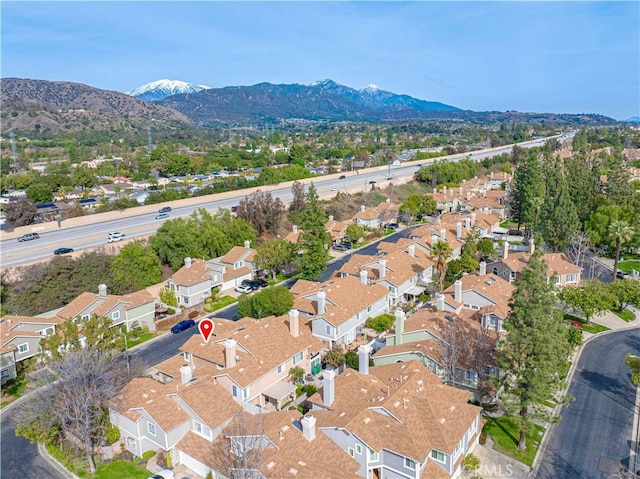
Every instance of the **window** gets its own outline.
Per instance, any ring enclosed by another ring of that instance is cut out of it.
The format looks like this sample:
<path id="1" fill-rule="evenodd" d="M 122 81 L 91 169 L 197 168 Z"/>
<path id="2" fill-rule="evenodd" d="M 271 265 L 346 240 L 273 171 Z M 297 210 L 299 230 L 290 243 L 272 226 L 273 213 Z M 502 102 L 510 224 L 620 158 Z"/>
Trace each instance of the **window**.
<path id="1" fill-rule="evenodd" d="M 186 352 L 184 352 L 184 358 L 186 361 L 190 361 L 191 357 L 190 353 Z"/>
<path id="2" fill-rule="evenodd" d="M 153 423 L 149 422 L 147 422 L 147 427 L 148 433 L 154 436 L 156 436 L 156 427 Z"/>
<path id="3" fill-rule="evenodd" d="M 28 343 L 23 343 L 18 346 L 18 352 L 21 353 L 25 353 L 29 351 L 29 347 Z"/>
<path id="4" fill-rule="evenodd" d="M 187 296 L 182 296 L 182 300 L 183 304 L 188 305 L 189 303 L 189 297 Z"/>
<path id="5" fill-rule="evenodd" d="M 356 444 L 356 453 L 360 455 L 361 453 L 362 455 L 362 446 L 360 444 Z"/>
<path id="6" fill-rule="evenodd" d="M 467 379 L 472 381 L 476 381 L 477 379 L 477 373 L 473 371 L 465 371 L 466 380 Z"/>
<path id="7" fill-rule="evenodd" d="M 112 319 L 114 320 L 118 320 L 120 317 L 120 313 L 119 311 L 116 311 L 112 312 Z"/>
<path id="8" fill-rule="evenodd" d="M 372 308 L 372 307 L 370 304 L 367 309 L 367 312 L 371 312 Z"/>
<path id="9" fill-rule="evenodd" d="M 205 437 L 210 438 L 211 436 L 211 429 L 207 426 L 195 420 L 193 420 L 193 430 L 197 433 Z"/>
<path id="10" fill-rule="evenodd" d="M 569 274 L 565 276 L 567 277 L 566 278 L 565 282 L 568 283 L 573 283 L 577 282 L 577 274 Z"/>
<path id="11" fill-rule="evenodd" d="M 493 271 L 492 269 L 494 275 L 498 275 L 498 269 L 497 267 L 493 267 Z"/>
<path id="12" fill-rule="evenodd" d="M 234 269 L 238 269 L 242 267 L 242 262 L 238 262 L 234 263 Z"/>
<path id="13" fill-rule="evenodd" d="M 332 335 L 333 331 L 333 330 L 332 326 L 328 325 L 326 325 L 325 328 L 325 333 L 328 335 Z"/>
<path id="14" fill-rule="evenodd" d="M 348 454 L 352 457 L 354 457 L 354 449 L 350 447 L 348 449 Z"/>
<path id="15" fill-rule="evenodd" d="M 303 353 L 301 352 L 297 354 L 296 354 L 293 359 L 293 364 L 295 365 L 301 361 L 302 361 L 303 357 Z"/>
<path id="16" fill-rule="evenodd" d="M 81 316 L 81 318 L 84 322 L 85 321 L 89 320 L 90 316 L 89 314 L 85 314 Z"/>
<path id="17" fill-rule="evenodd" d="M 369 461 L 374 462 L 379 460 L 378 452 L 373 450 L 374 449 L 369 449 Z"/>
<path id="18" fill-rule="evenodd" d="M 516 273 L 515 271 L 511 271 L 510 274 L 510 279 L 513 280 L 516 278 Z"/>
<path id="19" fill-rule="evenodd" d="M 416 464 L 414 460 L 407 458 L 405 458 L 404 463 L 405 467 L 412 470 L 415 470 Z"/>
<path id="20" fill-rule="evenodd" d="M 389 286 L 389 288 L 390 292 L 394 294 L 397 293 L 397 288 L 394 286 Z"/>
<path id="21" fill-rule="evenodd" d="M 284 368 L 284 364 L 280 364 L 282 365 L 279 365 L 277 369 L 277 373 L 280 374 L 283 372 Z"/>
<path id="22" fill-rule="evenodd" d="M 236 385 L 232 385 L 232 395 L 235 397 L 239 397 L 239 390 L 237 386 Z"/>
<path id="23" fill-rule="evenodd" d="M 445 458 L 444 453 L 436 450 L 432 450 L 431 457 L 437 461 L 440 462 L 444 463 L 445 462 Z"/>
<path id="24" fill-rule="evenodd" d="M 556 285 L 560 285 L 561 283 L 561 278 L 560 276 L 556 276 L 555 279 L 555 283 Z"/>

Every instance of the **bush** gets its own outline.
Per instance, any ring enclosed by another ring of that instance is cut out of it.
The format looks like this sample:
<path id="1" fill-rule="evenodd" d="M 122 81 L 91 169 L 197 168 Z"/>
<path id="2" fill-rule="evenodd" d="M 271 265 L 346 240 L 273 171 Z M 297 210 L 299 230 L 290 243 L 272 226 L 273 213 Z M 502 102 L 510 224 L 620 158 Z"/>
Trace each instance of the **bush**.
<path id="1" fill-rule="evenodd" d="M 156 456 L 157 464 L 162 468 L 166 468 L 167 466 L 167 462 L 165 453 L 162 451 L 158 451 L 157 455 Z"/>
<path id="2" fill-rule="evenodd" d="M 359 361 L 358 354 L 353 351 L 350 351 L 345 354 L 345 362 L 350 368 L 358 370 L 359 368 Z"/>
<path id="3" fill-rule="evenodd" d="M 366 323 L 366 326 L 380 333 L 388 330 L 393 324 L 395 320 L 395 316 L 388 313 L 383 314 L 373 318 L 369 318 Z"/>
<path id="4" fill-rule="evenodd" d="M 142 454 L 142 457 L 143 461 L 148 462 L 156 453 L 156 452 L 152 450 L 148 450 Z"/>
<path id="5" fill-rule="evenodd" d="M 118 441 L 121 437 L 119 428 L 115 426 L 112 424 L 110 424 L 106 432 L 106 443 L 107 445 L 111 445 Z"/>
<path id="6" fill-rule="evenodd" d="M 64 450 L 60 447 L 54 444 L 46 444 L 46 448 L 47 452 L 59 462 L 68 470 L 71 472 L 74 472 L 75 468 L 74 464 L 72 460 Z"/>
<path id="7" fill-rule="evenodd" d="M 167 307 L 167 313 L 168 315 L 172 315 L 176 313 L 176 310 L 173 308 L 169 307 L 168 309 Z"/>
<path id="8" fill-rule="evenodd" d="M 310 384 L 306 385 L 306 392 L 308 397 L 310 397 L 317 392 L 318 388 L 313 384 Z"/>
<path id="9" fill-rule="evenodd" d="M 480 434 L 479 439 L 479 444 L 483 445 L 486 444 L 487 436 L 486 432 L 482 431 Z"/>
<path id="10" fill-rule="evenodd" d="M 480 460 L 478 457 L 471 453 L 469 453 L 464 457 L 463 462 L 463 467 L 468 471 L 473 472 L 477 471 L 480 467 Z"/>
<path id="11" fill-rule="evenodd" d="M 188 315 L 189 320 L 190 319 L 194 319 L 199 315 L 198 311 L 194 310 L 195 311 L 191 311 Z"/>

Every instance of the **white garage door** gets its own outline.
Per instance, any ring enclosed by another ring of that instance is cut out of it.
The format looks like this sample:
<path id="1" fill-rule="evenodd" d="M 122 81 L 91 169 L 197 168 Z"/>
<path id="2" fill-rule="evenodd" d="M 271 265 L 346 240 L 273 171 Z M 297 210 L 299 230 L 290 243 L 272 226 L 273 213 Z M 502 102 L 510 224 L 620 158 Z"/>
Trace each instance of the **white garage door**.
<path id="1" fill-rule="evenodd" d="M 180 463 L 182 464 L 196 473 L 200 476 L 204 478 L 209 473 L 209 468 L 197 460 L 180 450 Z"/>

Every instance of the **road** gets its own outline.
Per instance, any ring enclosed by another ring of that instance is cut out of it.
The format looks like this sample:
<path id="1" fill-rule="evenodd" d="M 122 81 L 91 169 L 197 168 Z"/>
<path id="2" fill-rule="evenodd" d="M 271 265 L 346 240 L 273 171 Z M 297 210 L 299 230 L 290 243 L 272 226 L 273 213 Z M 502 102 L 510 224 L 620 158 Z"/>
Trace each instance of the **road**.
<path id="1" fill-rule="evenodd" d="M 612 479 L 622 465 L 628 467 L 636 394 L 636 389 L 631 383 L 628 369 L 624 363 L 626 353 L 640 354 L 640 329 L 636 328 L 597 337 L 586 344 L 578 363 L 577 368 L 568 392 L 577 399 L 562 410 L 562 420 L 552 432 L 537 475 L 537 479 Z"/>
<path id="2" fill-rule="evenodd" d="M 19 243 L 16 238 L 5 239 L 0 242 L 0 263 L 3 267 L 15 266 L 34 261 L 52 257 L 52 251 L 60 247 L 69 247 L 77 251 L 89 248 L 105 245 L 108 232 L 117 231 L 124 233 L 129 238 L 141 237 L 155 233 L 165 220 L 155 220 L 155 213 L 135 214 L 135 209 L 122 212 L 122 218 L 101 221 L 101 215 L 97 214 L 92 224 L 70 228 L 64 228 L 54 231 L 42 232 L 38 240 Z M 360 170 L 357 174 L 353 172 L 346 173 L 344 179 L 318 177 L 313 179 L 320 196 L 329 195 L 337 191 L 350 191 L 371 188 L 370 181 L 376 181 L 375 187 L 386 187 L 390 182 L 385 179 L 388 175 L 388 169 L 381 171 Z M 229 209 L 247 194 L 239 189 L 235 197 L 222 199 L 217 195 L 202 196 L 202 203 L 193 206 L 175 207 L 168 218 L 185 217 L 200 208 L 213 212 L 223 208 Z M 397 179 L 411 177 L 418 170 L 418 164 L 425 164 L 437 160 L 458 161 L 467 155 L 458 154 L 435 159 L 416 161 L 390 167 L 392 176 Z M 472 158 L 479 161 L 485 158 L 511 152 L 512 146 L 508 145 L 496 149 L 473 152 Z M 292 200 L 291 187 L 282 187 L 271 191 L 272 197 L 281 199 L 285 205 Z M 525 147 L 542 146 L 547 139 L 541 139 L 521 145 Z"/>

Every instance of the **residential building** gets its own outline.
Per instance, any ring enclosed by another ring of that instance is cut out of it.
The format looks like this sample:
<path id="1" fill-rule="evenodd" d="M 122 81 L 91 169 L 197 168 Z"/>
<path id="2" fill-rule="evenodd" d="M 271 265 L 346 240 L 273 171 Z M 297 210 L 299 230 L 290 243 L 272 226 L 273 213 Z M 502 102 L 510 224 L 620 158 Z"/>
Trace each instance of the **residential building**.
<path id="1" fill-rule="evenodd" d="M 255 249 L 250 247 L 250 241 L 246 240 L 243 246 L 235 246 L 223 256 L 206 262 L 213 278 L 214 275 L 213 286 L 219 286 L 221 290 L 232 289 L 246 279 L 253 279 L 254 275 L 259 271 L 259 267 L 255 263 Z"/>
<path id="2" fill-rule="evenodd" d="M 199 304 L 209 297 L 214 286 L 222 284 L 223 271 L 218 271 L 210 267 L 207 261 L 200 259 L 193 259 L 188 257 L 184 259 L 184 266 L 171 275 L 167 282 L 167 288 L 173 292 L 180 306 L 187 307 Z"/>

